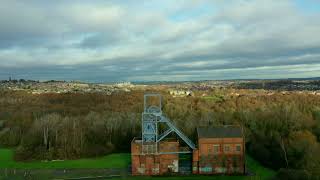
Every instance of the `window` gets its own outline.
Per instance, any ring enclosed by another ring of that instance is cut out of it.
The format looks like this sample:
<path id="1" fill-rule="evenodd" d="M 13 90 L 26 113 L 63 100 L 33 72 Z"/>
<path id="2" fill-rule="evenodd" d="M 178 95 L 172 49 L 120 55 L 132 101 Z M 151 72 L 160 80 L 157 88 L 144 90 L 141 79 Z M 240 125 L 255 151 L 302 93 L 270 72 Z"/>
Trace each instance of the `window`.
<path id="1" fill-rule="evenodd" d="M 156 146 L 154 145 L 143 145 L 142 147 L 143 153 L 150 154 L 151 154 L 156 152 Z"/>
<path id="2" fill-rule="evenodd" d="M 226 145 L 224 145 L 224 152 L 229 152 L 230 150 L 230 145 L 228 144 Z"/>
<path id="3" fill-rule="evenodd" d="M 241 146 L 242 145 L 238 144 L 236 146 L 236 151 L 239 152 L 241 151 Z"/>
<path id="4" fill-rule="evenodd" d="M 213 145 L 213 152 L 215 153 L 219 153 L 220 149 L 220 145 Z"/>

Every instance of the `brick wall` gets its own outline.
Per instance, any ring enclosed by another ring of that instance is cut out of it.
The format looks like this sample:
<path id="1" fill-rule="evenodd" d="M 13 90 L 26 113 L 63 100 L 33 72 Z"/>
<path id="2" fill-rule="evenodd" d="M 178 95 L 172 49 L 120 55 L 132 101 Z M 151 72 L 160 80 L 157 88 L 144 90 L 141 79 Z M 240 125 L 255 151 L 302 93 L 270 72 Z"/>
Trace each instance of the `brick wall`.
<path id="1" fill-rule="evenodd" d="M 244 173 L 244 158 L 245 151 L 243 138 L 201 138 L 197 141 L 199 142 L 198 149 L 193 151 L 193 174 L 218 174 L 223 173 L 230 174 L 237 173 L 241 174 Z"/>
<path id="2" fill-rule="evenodd" d="M 132 175 L 161 175 L 169 173 L 178 173 L 179 171 L 179 155 L 177 154 L 172 154 L 168 152 L 177 152 L 179 149 L 179 142 L 177 141 L 167 141 L 161 142 L 157 144 L 159 148 L 159 153 L 155 153 L 149 154 L 144 151 L 142 151 L 143 147 L 142 146 L 141 141 L 133 140 L 131 144 L 131 149 L 132 171 Z M 160 154 L 160 152 L 163 153 L 169 153 L 167 154 Z"/>

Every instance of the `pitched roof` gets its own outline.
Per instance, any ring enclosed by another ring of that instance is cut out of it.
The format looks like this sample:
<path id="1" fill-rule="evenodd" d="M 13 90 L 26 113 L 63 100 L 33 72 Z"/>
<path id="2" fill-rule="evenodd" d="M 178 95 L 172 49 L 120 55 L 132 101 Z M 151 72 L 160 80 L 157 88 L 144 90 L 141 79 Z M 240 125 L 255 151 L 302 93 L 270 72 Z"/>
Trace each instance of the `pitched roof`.
<path id="1" fill-rule="evenodd" d="M 199 127 L 197 128 L 198 138 L 229 138 L 242 137 L 243 135 L 241 128 L 238 126 L 216 126 L 214 127 Z"/>

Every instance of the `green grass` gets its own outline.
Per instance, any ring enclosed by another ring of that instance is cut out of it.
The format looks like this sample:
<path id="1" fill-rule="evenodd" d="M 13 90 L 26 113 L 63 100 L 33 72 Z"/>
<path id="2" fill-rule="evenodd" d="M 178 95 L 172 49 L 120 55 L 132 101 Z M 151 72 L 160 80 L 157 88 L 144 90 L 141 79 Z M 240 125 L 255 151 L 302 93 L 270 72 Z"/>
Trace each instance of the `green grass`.
<path id="1" fill-rule="evenodd" d="M 0 168 L 32 168 L 36 169 L 49 168 L 127 168 L 129 163 L 130 163 L 130 154 L 126 153 L 113 154 L 104 156 L 103 157 L 86 159 L 71 160 L 59 161 L 49 161 L 47 162 L 43 161 L 21 162 L 17 162 L 13 160 L 14 151 L 10 149 L 0 149 Z"/>
<path id="2" fill-rule="evenodd" d="M 255 174 L 256 176 L 261 178 L 262 179 L 267 179 L 274 176 L 276 173 L 275 171 L 270 169 L 263 166 L 258 162 L 248 155 L 246 157 L 246 161 L 247 169 L 251 172 Z"/>
<path id="3" fill-rule="evenodd" d="M 113 154 L 105 156 L 98 158 L 85 159 L 73 160 L 60 161 L 48 162 L 37 161 L 29 162 L 17 162 L 13 160 L 14 151 L 10 149 L 0 149 L 0 168 L 14 168 L 21 169 L 19 168 L 36 169 L 48 169 L 67 168 L 65 169 L 74 168 L 127 168 L 130 163 L 130 153 L 123 153 Z M 190 176 L 186 176 L 164 177 L 125 177 L 132 180 L 144 179 L 148 179 L 171 180 L 180 180 L 184 179 L 188 180 L 195 179 L 219 179 L 223 180 L 234 179 L 267 179 L 275 175 L 274 171 L 264 167 L 248 155 L 247 154 L 246 159 L 247 169 L 251 172 L 255 174 L 255 176 L 196 176 L 198 175 Z M 123 179 L 122 177 L 118 179 Z"/>

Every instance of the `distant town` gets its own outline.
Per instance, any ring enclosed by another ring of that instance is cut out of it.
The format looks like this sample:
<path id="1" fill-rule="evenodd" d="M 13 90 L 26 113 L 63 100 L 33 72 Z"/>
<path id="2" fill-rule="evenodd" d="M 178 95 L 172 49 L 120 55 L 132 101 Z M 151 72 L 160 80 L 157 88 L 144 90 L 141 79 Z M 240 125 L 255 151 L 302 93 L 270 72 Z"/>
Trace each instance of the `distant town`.
<path id="1" fill-rule="evenodd" d="M 119 92 L 129 92 L 133 90 L 150 90 L 154 89 L 159 90 L 165 90 L 174 97 L 194 96 L 196 92 L 218 89 L 247 89 L 260 90 L 260 94 L 272 95 L 275 91 L 284 94 L 292 92 L 305 93 L 316 95 L 320 95 L 320 80 L 316 79 L 305 79 L 271 80 L 214 80 L 200 81 L 178 82 L 173 82 L 141 83 L 122 82 L 114 83 L 87 83 L 79 81 L 57 81 L 53 80 L 47 81 L 41 81 L 18 79 L 20 80 L 12 79 L 0 81 L 0 89 L 16 91 L 25 91 L 32 94 L 57 93 L 102 93 L 108 95 Z M 230 91 L 230 96 L 240 96 L 239 91 L 235 92 Z M 205 96 L 204 92 L 201 96 Z"/>

